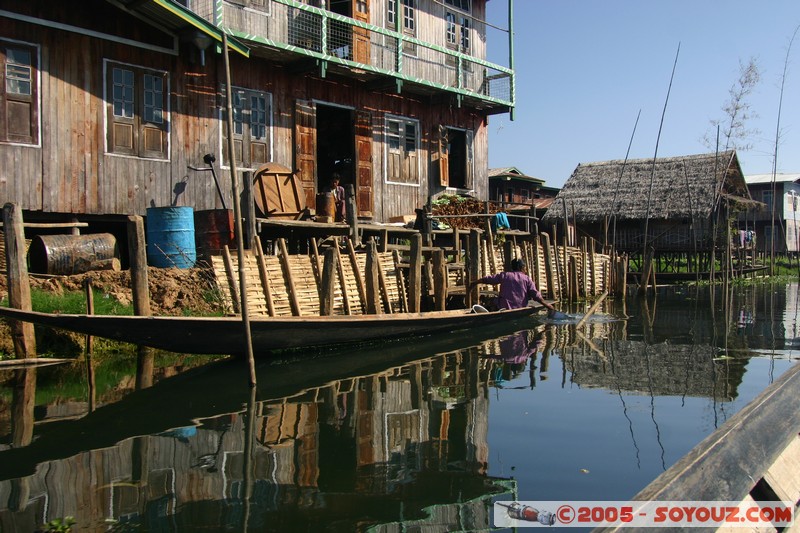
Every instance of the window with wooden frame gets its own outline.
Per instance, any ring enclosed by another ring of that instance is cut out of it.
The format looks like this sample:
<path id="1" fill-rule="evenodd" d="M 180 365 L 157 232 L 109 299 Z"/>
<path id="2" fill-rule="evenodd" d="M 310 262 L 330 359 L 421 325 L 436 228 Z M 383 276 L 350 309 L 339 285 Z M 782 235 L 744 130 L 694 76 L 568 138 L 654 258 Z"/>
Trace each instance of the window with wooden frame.
<path id="1" fill-rule="evenodd" d="M 387 0 L 387 12 L 386 25 L 388 29 L 397 30 L 398 8 L 398 0 Z"/>
<path id="2" fill-rule="evenodd" d="M 2 68 L 0 75 L 0 131 L 0 141 L 30 144 L 39 144 L 39 126 L 38 47 L 32 45 L 0 40 L 0 64 Z"/>
<path id="3" fill-rule="evenodd" d="M 467 54 L 471 53 L 470 19 L 466 16 L 447 11 L 445 14 L 445 30 L 446 44 L 448 48 Z"/>
<path id="4" fill-rule="evenodd" d="M 387 116 L 385 122 L 385 143 L 387 154 L 386 177 L 387 182 L 409 185 L 419 185 L 420 181 L 419 134 L 419 123 L 415 120 L 391 116 Z"/>
<path id="5" fill-rule="evenodd" d="M 471 0 L 445 0 L 445 4 L 452 6 L 456 8 L 464 11 L 468 13 L 471 11 Z"/>
<path id="6" fill-rule="evenodd" d="M 107 153 L 135 156 L 145 158 L 168 159 L 168 133 L 169 129 L 168 110 L 168 76 L 166 72 L 153 70 L 131 65 L 107 62 L 106 68 L 107 144 Z"/>
<path id="7" fill-rule="evenodd" d="M 272 132 L 271 118 L 272 114 L 271 93 L 233 87 L 232 91 L 233 129 L 233 139 L 237 165 L 247 169 L 254 169 L 271 160 Z M 223 157 L 223 165 L 230 166 L 230 160 L 228 153 L 226 103 L 223 96 L 221 120 L 223 139 L 222 153 Z M 223 86 L 222 95 L 226 93 Z"/>

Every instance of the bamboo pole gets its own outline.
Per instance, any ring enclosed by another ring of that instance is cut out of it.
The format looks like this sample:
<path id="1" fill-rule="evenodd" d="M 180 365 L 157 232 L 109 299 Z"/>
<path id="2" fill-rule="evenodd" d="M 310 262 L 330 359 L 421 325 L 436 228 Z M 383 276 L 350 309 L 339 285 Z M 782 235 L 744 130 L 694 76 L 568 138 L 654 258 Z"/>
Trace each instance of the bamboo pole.
<path id="1" fill-rule="evenodd" d="M 269 316 L 275 316 L 275 312 L 274 303 L 272 295 L 271 283 L 269 277 L 262 245 L 260 239 L 256 239 L 255 241 L 258 265 L 260 278 L 267 306 Z"/>
<path id="2" fill-rule="evenodd" d="M 249 370 L 249 383 L 251 387 L 256 387 L 256 376 L 250 324 L 248 303 L 246 289 L 246 279 L 244 259 L 244 242 L 240 201 L 238 186 L 238 173 L 235 154 L 231 78 L 231 74 L 227 34 L 222 31 L 223 47 L 223 53 L 226 87 L 226 101 L 228 152 L 231 171 L 231 187 L 233 202 L 238 259 L 242 325 L 243 327 L 245 348 Z"/>
<path id="3" fill-rule="evenodd" d="M 595 312 L 600 306 L 608 294 L 605 290 L 576 325 L 576 329 L 580 328 L 587 321 L 589 317 L 595 313 Z"/>

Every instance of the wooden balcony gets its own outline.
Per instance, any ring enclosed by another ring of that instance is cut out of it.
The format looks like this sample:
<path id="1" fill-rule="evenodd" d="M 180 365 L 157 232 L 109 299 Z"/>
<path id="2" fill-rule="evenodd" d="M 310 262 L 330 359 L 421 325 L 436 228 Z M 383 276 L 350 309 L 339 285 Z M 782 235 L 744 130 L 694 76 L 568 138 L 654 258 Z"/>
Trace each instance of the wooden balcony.
<path id="1" fill-rule="evenodd" d="M 246 42 L 251 49 L 251 55 L 288 65 L 300 71 L 307 69 L 319 70 L 321 77 L 331 73 L 357 78 L 366 83 L 369 90 L 428 95 L 432 97 L 453 95 L 460 105 L 485 111 L 490 114 L 507 112 L 514 107 L 514 73 L 511 69 L 465 54 L 402 34 L 291 0 L 261 0 L 258 7 L 240 5 L 242 0 L 199 0 L 192 3 L 193 10 L 202 17 L 213 22 L 228 33 Z"/>

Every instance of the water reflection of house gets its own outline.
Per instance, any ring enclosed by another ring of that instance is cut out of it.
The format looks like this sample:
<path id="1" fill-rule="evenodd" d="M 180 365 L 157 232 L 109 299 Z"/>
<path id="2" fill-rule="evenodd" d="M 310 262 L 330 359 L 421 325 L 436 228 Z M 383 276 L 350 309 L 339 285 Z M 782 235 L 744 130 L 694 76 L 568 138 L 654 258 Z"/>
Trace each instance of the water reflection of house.
<path id="1" fill-rule="evenodd" d="M 730 401 L 738 395 L 737 389 L 744 374 L 744 366 L 741 362 L 731 364 L 714 360 L 720 355 L 718 348 L 708 345 L 676 345 L 665 343 L 649 345 L 641 341 L 621 340 L 607 340 L 594 343 L 600 350 L 593 350 L 585 344 L 565 350 L 563 354 L 566 367 L 572 374 L 571 381 L 584 387 L 602 388 L 615 391 L 633 391 L 656 396 L 681 396 L 706 397 L 721 401 Z"/>
<path id="2" fill-rule="evenodd" d="M 173 429 L 159 434 L 130 438 L 115 446 L 84 452 L 64 459 L 41 462 L 35 474 L 20 480 L 0 481 L 0 529 L 8 531 L 34 530 L 50 519 L 68 516 L 79 517 L 81 525 L 104 524 L 107 519 L 156 530 L 168 523 L 183 531 L 196 527 L 222 527 L 247 521 L 249 528 L 318 527 L 337 522 L 347 529 L 361 519 L 372 524 L 433 523 L 443 530 L 455 528 L 484 529 L 489 526 L 489 508 L 483 500 L 490 494 L 504 491 L 486 475 L 488 394 L 485 387 L 492 367 L 474 350 L 465 350 L 388 369 L 380 373 L 332 382 L 277 399 L 253 403 L 246 411 L 206 418 L 199 426 Z"/>

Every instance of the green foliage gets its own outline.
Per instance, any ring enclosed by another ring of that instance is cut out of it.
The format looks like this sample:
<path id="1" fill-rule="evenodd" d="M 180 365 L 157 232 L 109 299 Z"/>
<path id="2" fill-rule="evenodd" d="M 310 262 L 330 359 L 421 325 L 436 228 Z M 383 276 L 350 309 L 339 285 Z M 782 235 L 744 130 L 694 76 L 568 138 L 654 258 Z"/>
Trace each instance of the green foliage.
<path id="1" fill-rule="evenodd" d="M 44 531 L 48 533 L 56 533 L 58 532 L 67 533 L 72 531 L 72 526 L 76 524 L 75 518 L 68 516 L 62 519 L 56 519 L 52 520 L 45 525 Z"/>

